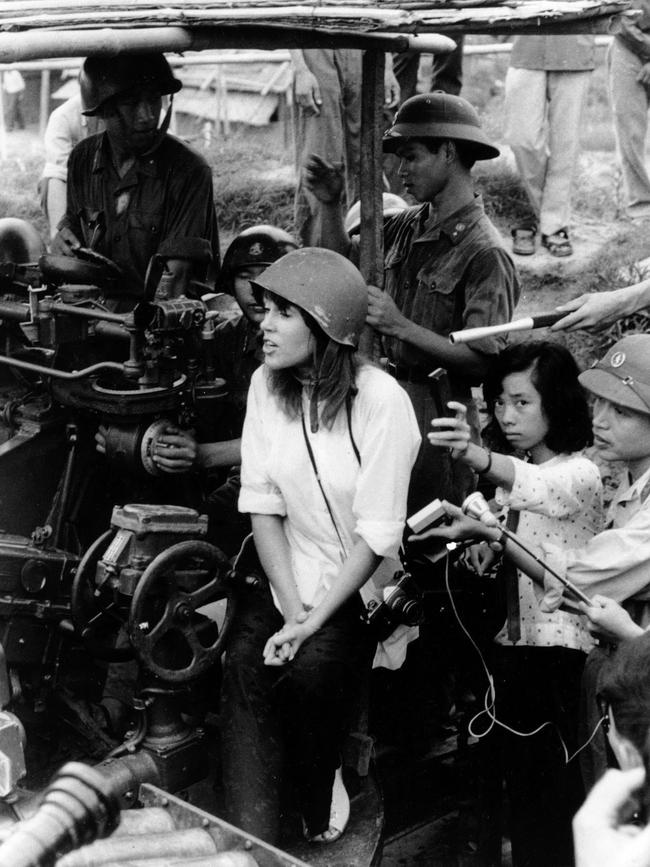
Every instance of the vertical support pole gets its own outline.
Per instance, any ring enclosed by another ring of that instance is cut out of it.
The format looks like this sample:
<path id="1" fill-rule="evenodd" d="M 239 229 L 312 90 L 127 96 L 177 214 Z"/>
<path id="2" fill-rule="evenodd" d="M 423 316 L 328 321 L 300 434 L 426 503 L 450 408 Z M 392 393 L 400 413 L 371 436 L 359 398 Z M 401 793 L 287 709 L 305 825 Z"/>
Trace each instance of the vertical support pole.
<path id="1" fill-rule="evenodd" d="M 0 72 L 0 159 L 6 161 L 8 156 L 7 139 L 7 134 L 5 118 L 4 80 L 4 73 Z"/>
<path id="2" fill-rule="evenodd" d="M 385 56 L 383 51 L 369 49 L 364 52 L 362 70 L 361 145 L 360 188 L 361 215 L 360 234 L 360 269 L 367 283 L 383 288 L 384 268 L 383 241 L 383 208 L 382 197 L 383 185 L 382 150 Z M 360 341 L 360 350 L 376 360 L 380 354 L 376 332 L 366 327 Z"/>
<path id="3" fill-rule="evenodd" d="M 39 124 L 39 134 L 42 140 L 44 135 L 49 115 L 50 99 L 50 69 L 43 69 L 41 73 L 40 103 Z"/>

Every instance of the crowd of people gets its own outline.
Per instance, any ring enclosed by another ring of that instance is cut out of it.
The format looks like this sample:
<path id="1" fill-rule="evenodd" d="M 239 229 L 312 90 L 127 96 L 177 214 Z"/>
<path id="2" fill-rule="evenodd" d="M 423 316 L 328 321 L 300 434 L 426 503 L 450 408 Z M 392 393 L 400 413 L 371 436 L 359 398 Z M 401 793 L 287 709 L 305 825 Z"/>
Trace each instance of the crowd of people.
<path id="1" fill-rule="evenodd" d="M 225 656 L 222 701 L 223 778 L 228 815 L 236 825 L 273 843 L 280 839 L 282 806 L 288 789 L 302 816 L 304 836 L 313 843 L 330 844 L 343 834 L 351 810 L 341 772 L 341 751 L 358 695 L 374 665 L 397 671 L 414 653 L 431 662 L 426 678 L 442 678 L 434 626 L 400 624 L 378 637 L 366 615 L 369 602 L 388 598 L 401 556 L 451 541 L 465 542 L 460 566 L 477 587 L 490 580 L 504 601 L 499 629 L 479 648 L 490 693 L 481 714 L 479 777 L 486 819 L 506 788 L 514 867 L 563 867 L 574 863 L 571 819 L 591 789 L 573 824 L 578 867 L 650 864 L 644 781 L 650 726 L 647 627 L 650 623 L 646 549 L 650 544 L 650 335 L 625 336 L 586 372 L 557 340 L 525 340 L 509 346 L 503 334 L 464 345 L 449 342 L 451 331 L 509 322 L 521 288 L 513 258 L 473 189 L 472 166 L 499 156 L 472 106 L 460 96 L 439 91 L 413 95 L 400 104 L 383 138 L 385 153 L 397 156 L 402 185 L 417 205 L 389 200 L 384 217 L 385 286 L 367 286 L 359 270 L 358 219 L 345 213 L 358 193 L 355 149 L 347 139 L 358 123 L 359 52 L 345 50 L 295 51 L 298 175 L 296 238 L 273 226 L 253 226 L 236 237 L 221 260 L 211 172 L 205 160 L 167 132 L 170 102 L 181 86 L 161 54 L 87 59 L 82 66 L 80 116 L 91 119 L 98 131 L 77 123 L 79 140 L 69 155 L 49 160 L 43 201 L 60 203 L 52 213 L 52 251 L 67 257 L 86 246 L 117 263 L 123 275 L 104 300 L 111 310 L 129 311 L 144 294 L 150 260 L 159 257 L 178 295 L 213 286 L 208 302 L 233 296 L 215 333 L 217 372 L 230 383 L 234 411 L 230 439 L 212 443 L 171 423 L 157 442 L 153 460 L 167 477 L 220 470 L 206 502 L 221 537 L 240 542 L 251 530 L 256 563 L 264 580 L 241 599 Z M 531 200 L 533 219 L 512 231 L 519 253 L 532 252 L 537 234 L 553 256 L 570 254 L 568 186 L 554 181 L 575 163 L 572 143 L 593 50 L 582 37 L 519 37 L 507 85 L 512 145 Z M 563 306 L 556 331 L 598 326 L 650 304 L 650 280 L 631 287 L 581 297 Z M 606 461 L 621 462 L 625 478 L 604 515 L 600 471 L 584 451 L 591 447 Z M 447 520 L 406 538 L 405 520 L 438 497 Z M 381 363 L 372 363 L 357 352 L 363 329 L 373 329 Z M 489 503 L 481 521 L 461 507 L 477 486 Z M 551 121 L 550 157 L 535 125 L 548 114 Z M 482 384 L 489 421 L 481 420 L 472 389 Z M 538 101 L 524 128 L 516 100 Z M 635 51 L 628 31 L 611 52 Z M 503 831 L 496 825 L 480 829 L 486 840 Z"/>

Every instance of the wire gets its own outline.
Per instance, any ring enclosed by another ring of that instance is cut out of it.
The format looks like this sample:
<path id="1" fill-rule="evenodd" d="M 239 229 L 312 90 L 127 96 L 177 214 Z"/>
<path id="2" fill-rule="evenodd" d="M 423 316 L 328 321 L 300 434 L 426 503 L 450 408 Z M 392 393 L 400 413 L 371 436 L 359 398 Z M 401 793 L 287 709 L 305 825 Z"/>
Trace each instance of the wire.
<path id="1" fill-rule="evenodd" d="M 479 657 L 488 682 L 488 686 L 485 693 L 483 708 L 471 718 L 468 724 L 468 731 L 469 735 L 479 740 L 485 737 L 497 726 L 518 737 L 532 737 L 547 727 L 551 727 L 557 734 L 564 754 L 565 764 L 569 764 L 576 756 L 590 744 L 603 724 L 604 718 L 599 719 L 588 739 L 574 752 L 570 755 L 562 734 L 556 723 L 550 720 L 545 721 L 532 731 L 522 732 L 511 727 L 497 718 L 495 710 L 496 700 L 496 689 L 493 676 L 479 647 L 461 619 L 454 600 L 449 578 L 450 552 L 449 547 L 445 559 L 445 586 L 454 615 L 458 624 L 476 651 Z M 488 727 L 482 732 L 475 732 L 474 723 L 485 715 L 490 719 Z"/>

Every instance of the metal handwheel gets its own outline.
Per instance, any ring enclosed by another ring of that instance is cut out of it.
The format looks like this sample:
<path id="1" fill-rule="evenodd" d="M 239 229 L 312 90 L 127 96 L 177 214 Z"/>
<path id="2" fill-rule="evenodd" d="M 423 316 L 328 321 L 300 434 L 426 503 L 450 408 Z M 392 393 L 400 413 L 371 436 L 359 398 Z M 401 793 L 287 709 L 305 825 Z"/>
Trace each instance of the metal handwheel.
<path id="1" fill-rule="evenodd" d="M 107 661 L 129 661 L 134 655 L 131 647 L 116 647 L 115 642 L 126 623 L 128 598 L 119 599 L 119 595 L 112 585 L 106 583 L 100 586 L 96 584 L 96 569 L 98 562 L 102 559 L 115 535 L 115 530 L 111 529 L 97 538 L 87 550 L 76 571 L 71 590 L 71 613 L 76 632 L 92 655 Z"/>
<path id="2" fill-rule="evenodd" d="M 185 541 L 172 546 L 157 556 L 146 569 L 139 581 L 134 593 L 128 621 L 128 635 L 137 657 L 146 669 L 166 682 L 183 683 L 197 678 L 216 662 L 222 652 L 227 634 L 234 612 L 234 603 L 230 584 L 231 566 L 227 558 L 218 548 L 204 541 Z M 197 610 L 210 603 L 223 599 L 227 601 L 224 621 L 220 629 L 216 621 Z"/>

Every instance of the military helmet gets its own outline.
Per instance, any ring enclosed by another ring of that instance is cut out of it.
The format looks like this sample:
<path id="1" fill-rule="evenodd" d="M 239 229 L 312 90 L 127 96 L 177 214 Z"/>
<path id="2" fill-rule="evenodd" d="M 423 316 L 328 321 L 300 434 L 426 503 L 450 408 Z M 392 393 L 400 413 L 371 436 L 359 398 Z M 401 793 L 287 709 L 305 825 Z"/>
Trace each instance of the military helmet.
<path id="1" fill-rule="evenodd" d="M 382 197 L 383 217 L 386 218 L 397 214 L 409 207 L 408 203 L 401 197 L 395 194 L 387 192 L 383 192 Z M 361 205 L 360 201 L 356 201 L 350 208 L 347 213 L 344 220 L 344 227 L 347 234 L 351 236 L 359 233 L 361 221 Z"/>
<path id="2" fill-rule="evenodd" d="M 157 88 L 162 95 L 178 93 L 183 84 L 174 76 L 168 62 L 161 52 L 151 54 L 127 54 L 114 57 L 95 56 L 86 58 L 81 69 L 79 78 L 83 115 L 94 116 L 108 100 L 140 86 L 151 86 Z"/>
<path id="3" fill-rule="evenodd" d="M 366 319 L 368 303 L 367 286 L 360 272 L 348 259 L 336 252 L 322 248 L 306 247 L 289 253 L 271 265 L 257 278 L 251 282 L 253 287 L 271 292 L 299 308 L 311 316 L 330 339 L 337 343 L 356 348 Z"/>
<path id="4" fill-rule="evenodd" d="M 268 225 L 257 225 L 242 231 L 231 243 L 224 256 L 216 287 L 217 291 L 232 294 L 233 290 L 233 280 L 238 271 L 251 266 L 268 266 L 289 252 L 298 248 L 298 242 L 287 232 L 279 228 Z"/>
<path id="5" fill-rule="evenodd" d="M 456 140 L 470 143 L 474 159 L 491 159 L 499 156 L 499 150 L 491 144 L 481 127 L 479 116 L 471 104 L 461 97 L 448 94 L 440 91 L 413 96 L 405 101 L 395 115 L 392 126 L 385 133 L 382 140 L 384 152 L 394 153 L 406 140 L 414 138 L 430 138 Z"/>

